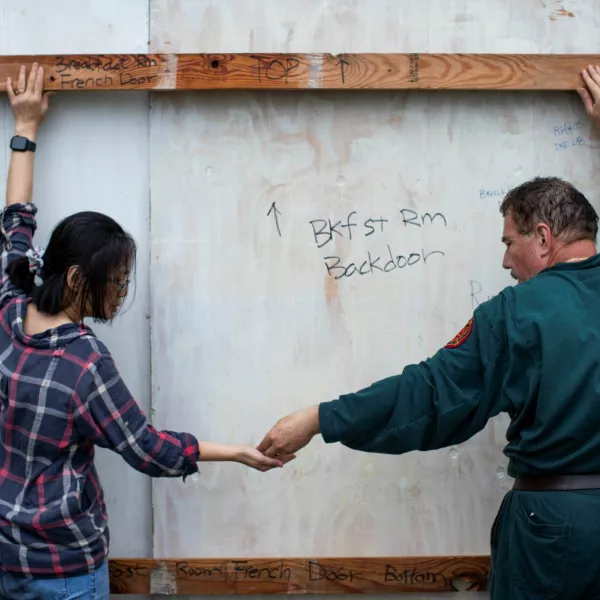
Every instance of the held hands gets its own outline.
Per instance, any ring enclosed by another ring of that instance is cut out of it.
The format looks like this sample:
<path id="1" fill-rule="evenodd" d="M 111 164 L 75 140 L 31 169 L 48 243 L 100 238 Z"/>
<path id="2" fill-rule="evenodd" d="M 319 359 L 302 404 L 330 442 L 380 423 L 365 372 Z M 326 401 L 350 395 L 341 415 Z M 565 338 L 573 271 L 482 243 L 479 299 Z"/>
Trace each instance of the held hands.
<path id="1" fill-rule="evenodd" d="M 9 76 L 6 81 L 6 89 L 8 97 L 15 119 L 15 133 L 27 137 L 33 142 L 38 129 L 48 110 L 50 93 L 43 93 L 44 77 L 44 69 L 37 63 L 33 63 L 28 80 L 26 76 L 26 66 L 21 66 L 18 81 L 14 83 Z"/>
<path id="2" fill-rule="evenodd" d="M 283 456 L 279 456 L 275 459 L 267 456 L 262 453 L 257 449 L 250 446 L 238 446 L 236 449 L 236 461 L 247 466 L 263 472 L 269 471 L 274 468 L 281 468 L 288 462 L 294 459 L 295 455 L 291 454 Z"/>
<path id="3" fill-rule="evenodd" d="M 295 458 L 294 454 L 274 458 L 266 456 L 254 447 L 247 445 L 224 444 L 207 441 L 199 441 L 199 461 L 216 461 L 237 462 L 260 471 L 265 472 L 275 468 L 281 468 L 286 463 Z"/>
<path id="4" fill-rule="evenodd" d="M 264 438 L 257 448 L 250 446 L 242 445 L 222 444 L 206 441 L 199 442 L 199 461 L 228 461 L 237 462 L 265 473 L 274 468 L 281 468 L 287 463 L 296 458 L 295 452 L 307 445 L 320 430 L 319 424 L 318 405 L 304 410 L 298 411 L 278 421 Z"/>
<path id="5" fill-rule="evenodd" d="M 261 452 L 267 457 L 274 457 L 283 460 L 290 456 L 308 444 L 311 440 L 320 430 L 319 424 L 318 405 L 310 408 L 298 411 L 279 420 L 275 425 L 267 434 L 257 448 Z"/>
<path id="6" fill-rule="evenodd" d="M 586 112 L 596 127 L 600 127 L 600 67 L 590 66 L 582 71 L 582 76 L 586 86 L 577 90 L 583 102 Z"/>

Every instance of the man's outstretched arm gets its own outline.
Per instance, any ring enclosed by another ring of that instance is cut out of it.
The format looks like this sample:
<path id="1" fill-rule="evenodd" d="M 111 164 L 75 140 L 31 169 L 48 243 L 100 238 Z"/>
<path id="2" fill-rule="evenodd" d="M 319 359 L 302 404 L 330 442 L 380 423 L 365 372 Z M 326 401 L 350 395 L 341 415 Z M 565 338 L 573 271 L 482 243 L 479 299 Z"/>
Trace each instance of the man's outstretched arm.
<path id="1" fill-rule="evenodd" d="M 531 358 L 510 315 L 505 296 L 501 294 L 478 307 L 471 321 L 454 339 L 431 358 L 405 368 L 402 373 L 379 381 L 364 389 L 292 414 L 279 421 L 257 447 L 269 457 L 295 452 L 307 444 L 319 432 L 327 443 L 339 442 L 350 448 L 363 451 L 396 454 L 417 450 L 432 450 L 463 442 L 482 430 L 489 419 L 503 411 L 510 411 L 511 365 L 521 364 L 524 371 Z"/>

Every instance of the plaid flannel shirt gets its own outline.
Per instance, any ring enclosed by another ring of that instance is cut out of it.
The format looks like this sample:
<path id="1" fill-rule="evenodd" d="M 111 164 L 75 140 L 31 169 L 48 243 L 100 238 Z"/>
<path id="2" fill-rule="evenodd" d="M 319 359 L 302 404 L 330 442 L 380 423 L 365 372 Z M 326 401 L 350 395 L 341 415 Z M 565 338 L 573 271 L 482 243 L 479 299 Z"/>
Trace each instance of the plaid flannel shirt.
<path id="1" fill-rule="evenodd" d="M 68 324 L 30 337 L 22 329 L 29 299 L 9 281 L 5 273 L 8 264 L 31 248 L 36 225 L 36 207 L 30 203 L 7 206 L 1 214 L 0 249 L 0 455 L 0 569 L 26 576 L 65 576 L 91 571 L 107 557 L 109 538 L 103 492 L 94 463 L 94 445 L 117 451 L 134 469 L 153 477 L 184 477 L 198 470 L 199 449 L 197 439 L 189 434 L 155 430 L 148 422 L 124 383 L 108 350 L 95 336 L 90 328 L 82 324 Z"/>

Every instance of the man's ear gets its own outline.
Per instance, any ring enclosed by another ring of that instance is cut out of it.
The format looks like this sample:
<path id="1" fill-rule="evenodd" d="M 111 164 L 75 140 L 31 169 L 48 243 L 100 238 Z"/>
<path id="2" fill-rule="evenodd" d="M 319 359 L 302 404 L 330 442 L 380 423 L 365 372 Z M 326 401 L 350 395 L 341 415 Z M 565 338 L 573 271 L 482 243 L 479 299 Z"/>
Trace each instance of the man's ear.
<path id="1" fill-rule="evenodd" d="M 543 254 L 549 253 L 551 248 L 553 237 L 552 233 L 548 225 L 544 223 L 540 223 L 536 225 L 535 232 L 537 242 L 539 247 Z"/>

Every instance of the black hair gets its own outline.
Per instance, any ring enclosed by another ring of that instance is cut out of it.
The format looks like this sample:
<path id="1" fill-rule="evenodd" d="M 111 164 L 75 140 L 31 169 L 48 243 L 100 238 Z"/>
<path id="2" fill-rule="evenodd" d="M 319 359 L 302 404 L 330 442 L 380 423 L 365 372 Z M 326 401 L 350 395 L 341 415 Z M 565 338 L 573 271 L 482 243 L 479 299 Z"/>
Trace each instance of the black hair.
<path id="1" fill-rule="evenodd" d="M 35 285 L 35 274 L 31 272 L 28 257 L 20 257 L 9 264 L 6 271 L 12 283 L 30 297 L 39 311 L 49 315 L 55 315 L 78 302 L 75 308 L 83 320 L 87 309 L 96 322 L 109 322 L 115 315 L 106 313 L 105 301 L 118 283 L 115 279 L 119 270 L 133 271 L 137 252 L 135 241 L 115 220 L 101 213 L 87 211 L 74 214 L 64 219 L 55 227 L 42 258 L 43 264 L 40 275 L 41 285 Z M 67 285 L 68 272 L 73 267 L 77 267 L 73 280 L 74 290 Z"/>
<path id="2" fill-rule="evenodd" d="M 543 222 L 549 227 L 554 235 L 568 243 L 583 240 L 595 241 L 598 231 L 598 215 L 588 199 L 577 189 L 571 184 L 557 177 L 537 177 L 510 190 L 503 201 L 500 210 L 503 216 L 510 213 L 520 234 L 525 235 L 531 233 L 537 222 Z"/>

